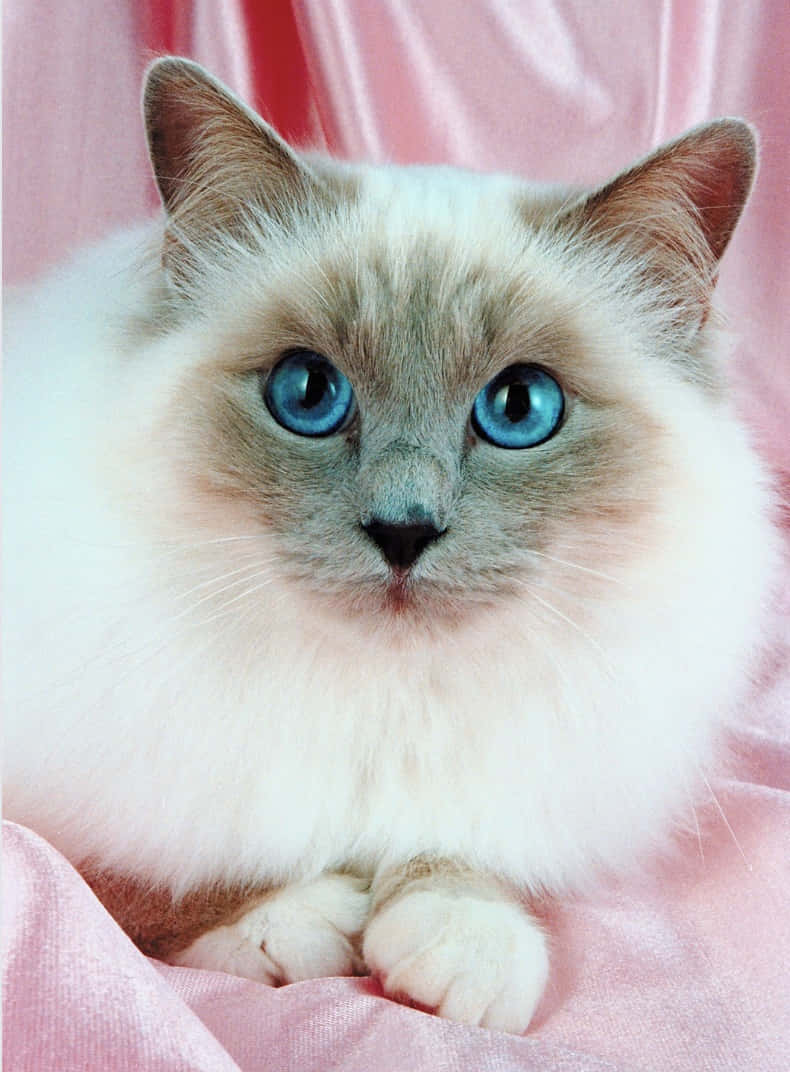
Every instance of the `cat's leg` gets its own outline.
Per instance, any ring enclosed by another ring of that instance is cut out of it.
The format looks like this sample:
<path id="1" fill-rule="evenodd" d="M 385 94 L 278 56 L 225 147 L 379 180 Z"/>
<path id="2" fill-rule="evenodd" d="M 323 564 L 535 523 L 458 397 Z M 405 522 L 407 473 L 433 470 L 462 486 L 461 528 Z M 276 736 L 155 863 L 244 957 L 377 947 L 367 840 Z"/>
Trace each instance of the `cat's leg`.
<path id="1" fill-rule="evenodd" d="M 246 908 L 232 920 L 201 935 L 186 948 L 165 958 L 172 964 L 222 971 L 276 985 L 318 977 L 355 974 L 365 970 L 356 947 L 370 908 L 367 881 L 348 874 L 327 873 L 312 881 L 285 886 L 260 896 L 252 907 Z"/>
<path id="2" fill-rule="evenodd" d="M 518 1033 L 526 1030 L 543 991 L 548 975 L 547 941 L 541 929 L 500 881 L 447 860 L 419 857 L 403 867 L 386 869 L 374 878 L 372 915 L 364 933 L 363 953 L 369 969 L 380 977 L 386 991 L 394 996 L 404 995 L 450 1019 Z"/>

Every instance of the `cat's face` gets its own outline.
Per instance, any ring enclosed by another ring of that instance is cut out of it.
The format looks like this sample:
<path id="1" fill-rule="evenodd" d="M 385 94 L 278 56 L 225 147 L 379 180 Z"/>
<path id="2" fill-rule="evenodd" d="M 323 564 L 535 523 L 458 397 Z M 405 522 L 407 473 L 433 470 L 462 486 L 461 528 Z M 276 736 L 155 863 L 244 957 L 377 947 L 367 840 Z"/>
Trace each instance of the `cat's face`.
<path id="1" fill-rule="evenodd" d="M 321 160 L 301 161 L 192 68 L 173 68 L 169 82 L 162 76 L 148 96 L 154 160 L 161 175 L 178 174 L 172 160 L 189 160 L 190 194 L 159 179 L 173 221 L 165 255 L 175 287 L 201 311 L 207 356 L 190 375 L 183 433 L 200 490 L 257 523 L 268 536 L 283 577 L 354 614 L 451 621 L 506 594 L 550 602 L 554 588 L 600 576 L 644 541 L 670 459 L 665 440 L 692 420 L 666 411 L 675 393 L 682 411 L 704 406 L 717 378 L 706 357 L 704 320 L 715 266 L 740 208 L 703 228 L 696 213 L 669 200 L 666 189 L 686 169 L 689 190 L 715 153 L 737 157 L 742 174 L 725 178 L 742 202 L 749 185 L 747 151 L 738 156 L 725 132 L 647 166 L 628 197 L 638 215 L 663 198 L 668 241 L 631 224 L 637 241 L 621 247 L 622 188 L 586 199 L 534 194 L 514 180 L 465 176 L 440 169 L 349 169 Z M 228 176 L 182 141 L 213 107 L 226 123 Z M 183 119 L 190 92 L 195 104 L 190 126 Z M 240 188 L 252 208 L 239 211 Z M 259 176 L 249 177 L 256 152 Z"/>
<path id="2" fill-rule="evenodd" d="M 550 253 L 535 247 L 517 215 L 517 196 L 496 196 L 486 218 L 499 232 L 494 242 L 482 227 L 473 241 L 454 237 L 444 221 L 416 221 L 402 204 L 376 220 L 361 193 L 340 220 L 311 221 L 308 234 L 295 235 L 279 271 L 253 268 L 245 284 L 237 268 L 236 287 L 244 287 L 242 330 L 235 318 L 232 341 L 220 346 L 228 363 L 204 377 L 200 441 L 204 446 L 202 469 L 221 489 L 256 505 L 261 523 L 273 534 L 284 571 L 309 587 L 368 609 L 460 611 L 464 605 L 516 590 L 533 576 L 546 574 L 544 554 L 561 545 L 574 562 L 596 568 L 595 532 L 637 523 L 650 502 L 644 475 L 658 464 L 655 421 L 629 382 L 630 343 L 614 330 L 593 331 L 570 286 L 552 277 Z M 531 445 L 511 447 L 494 442 L 498 404 L 520 393 L 527 392 L 526 413 L 517 409 L 508 431 Z M 511 369 L 514 380 L 487 401 L 485 387 Z M 472 414 L 477 397 L 482 419 L 494 424 L 488 434 Z M 298 420 L 301 401 L 303 425 L 296 431 L 279 422 Z M 334 394 L 343 393 L 336 417 L 328 407 Z M 379 527 L 401 525 L 418 530 L 399 534 Z M 316 402 L 304 405 L 310 375 Z M 327 419 L 340 422 L 336 430 L 322 435 Z M 399 234 L 402 213 L 412 222 Z M 239 352 L 249 364 L 239 370 Z"/>

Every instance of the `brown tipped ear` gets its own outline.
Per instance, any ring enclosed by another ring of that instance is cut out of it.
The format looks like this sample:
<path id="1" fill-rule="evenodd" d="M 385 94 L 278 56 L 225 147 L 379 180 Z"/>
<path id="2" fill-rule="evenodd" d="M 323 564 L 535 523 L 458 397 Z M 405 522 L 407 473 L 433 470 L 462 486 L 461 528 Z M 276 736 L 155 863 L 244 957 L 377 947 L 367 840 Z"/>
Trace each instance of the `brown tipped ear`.
<path id="1" fill-rule="evenodd" d="M 268 125 L 198 64 L 178 57 L 165 57 L 154 62 L 146 73 L 143 95 L 143 113 L 151 161 L 163 203 L 172 223 L 195 240 L 205 231 L 242 230 L 243 206 L 253 203 L 281 221 L 317 193 L 320 185 L 305 163 Z"/>
<path id="2" fill-rule="evenodd" d="M 699 127 L 657 151 L 563 212 L 561 221 L 600 241 L 628 247 L 639 257 L 648 273 L 657 273 L 663 282 L 698 292 L 684 297 L 706 305 L 716 279 L 718 262 L 726 248 L 750 192 L 756 165 L 756 140 L 751 127 L 740 119 L 721 119 Z"/>

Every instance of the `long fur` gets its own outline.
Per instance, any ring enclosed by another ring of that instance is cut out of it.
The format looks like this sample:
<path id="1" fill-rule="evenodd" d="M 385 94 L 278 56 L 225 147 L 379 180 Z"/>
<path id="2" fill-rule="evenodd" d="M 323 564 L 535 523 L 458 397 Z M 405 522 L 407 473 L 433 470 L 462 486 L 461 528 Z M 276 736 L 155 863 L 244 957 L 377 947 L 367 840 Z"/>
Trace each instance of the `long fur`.
<path id="1" fill-rule="evenodd" d="M 518 180 L 437 169 L 364 168 L 314 158 L 305 168 L 331 199 L 302 192 L 298 210 L 273 212 L 253 199 L 227 233 L 169 221 L 164 263 L 158 222 L 112 238 L 12 302 L 6 318 L 5 442 L 5 814 L 39 830 L 78 865 L 86 861 L 183 894 L 205 883 L 279 885 L 339 868 L 369 874 L 428 853 L 533 890 L 577 889 L 603 868 L 625 868 L 686 818 L 754 663 L 775 554 L 768 482 L 726 397 L 722 338 L 713 321 L 668 295 L 674 276 L 646 263 L 638 244 L 613 243 L 604 218 L 576 225 L 572 193 L 534 190 Z M 362 433 L 332 442 L 300 441 L 274 425 L 257 395 L 256 373 L 300 341 L 345 364 L 362 408 Z M 414 570 L 414 600 L 404 613 L 386 604 L 387 567 L 357 525 L 360 496 L 396 486 L 407 454 L 418 485 L 432 464 L 447 488 L 448 533 Z M 465 415 L 478 389 L 506 363 L 535 356 L 558 374 L 573 401 L 566 429 L 530 456 L 469 442 Z"/>

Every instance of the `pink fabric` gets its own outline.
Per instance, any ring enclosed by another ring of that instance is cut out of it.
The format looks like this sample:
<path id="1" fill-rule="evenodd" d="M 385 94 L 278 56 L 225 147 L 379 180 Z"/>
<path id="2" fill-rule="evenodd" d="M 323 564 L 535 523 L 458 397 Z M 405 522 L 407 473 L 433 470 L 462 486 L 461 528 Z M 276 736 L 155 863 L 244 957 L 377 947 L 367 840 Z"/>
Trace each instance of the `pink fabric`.
<path id="1" fill-rule="evenodd" d="M 139 75 L 150 49 L 177 47 L 207 64 L 271 116 L 348 154 L 400 160 L 438 160 L 518 171 L 533 177 L 588 181 L 601 178 L 652 145 L 711 115 L 734 113 L 753 118 L 762 132 L 763 158 L 756 194 L 726 259 L 720 287 L 738 334 L 740 397 L 766 453 L 790 491 L 790 337 L 790 214 L 786 208 L 790 117 L 786 103 L 786 63 L 790 33 L 784 0 L 737 4 L 700 0 L 591 5 L 583 0 L 434 0 L 298 0 L 280 16 L 250 18 L 256 0 L 198 0 L 190 6 L 111 0 L 36 5 L 8 0 L 4 7 L 4 260 L 7 280 L 21 280 L 112 225 L 135 218 L 153 203 L 138 116 Z M 321 980 L 273 990 L 228 976 L 159 966 L 137 953 L 68 864 L 30 830 L 4 827 L 4 1053 L 8 1068 L 18 1070 L 147 1069 L 437 1070 L 685 1070 L 769 1072 L 786 1068 L 790 1041 L 790 873 L 790 580 L 787 576 L 774 650 L 744 709 L 734 777 L 715 786 L 718 799 L 701 818 L 701 839 L 682 843 L 675 858 L 574 902 L 545 907 L 555 952 L 549 991 L 528 1034 L 520 1039 L 451 1024 L 385 1000 L 372 980 Z M 297 116 L 287 92 L 263 101 L 252 92 L 269 86 L 259 67 L 275 52 L 282 80 L 291 73 L 303 113 Z M 288 48 L 266 36 L 287 24 Z"/>

